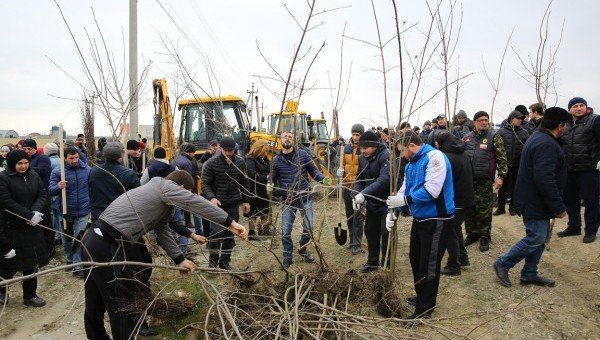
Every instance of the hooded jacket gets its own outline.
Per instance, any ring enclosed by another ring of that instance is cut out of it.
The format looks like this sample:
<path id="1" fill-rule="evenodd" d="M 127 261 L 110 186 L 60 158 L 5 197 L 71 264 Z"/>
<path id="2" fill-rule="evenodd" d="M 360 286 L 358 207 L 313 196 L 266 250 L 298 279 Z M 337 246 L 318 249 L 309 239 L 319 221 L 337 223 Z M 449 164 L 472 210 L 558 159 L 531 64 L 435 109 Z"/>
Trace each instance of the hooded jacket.
<path id="1" fill-rule="evenodd" d="M 15 271 L 32 270 L 38 267 L 46 265 L 50 259 L 43 231 L 39 226 L 33 227 L 22 219 L 5 212 L 5 209 L 30 220 L 34 215 L 34 211 L 43 212 L 48 203 L 48 196 L 40 176 L 29 168 L 24 174 L 16 173 L 15 166 L 18 160 L 12 159 L 10 153 L 7 160 L 7 170 L 0 173 L 0 268 L 9 271 Z M 4 259 L 3 255 L 11 249 L 15 250 L 16 256 L 11 259 Z M 46 216 L 41 223 L 46 226 L 51 226 L 50 217 Z"/>
<path id="2" fill-rule="evenodd" d="M 89 185 L 88 184 L 90 171 L 90 167 L 81 160 L 80 159 L 78 165 L 76 166 L 65 165 L 65 179 L 67 183 L 66 189 L 67 203 L 67 212 L 66 219 L 72 219 L 87 216 L 90 211 Z M 51 172 L 48 194 L 53 195 L 59 195 L 61 191 L 58 187 L 58 182 L 60 182 L 60 169 L 56 169 Z M 63 203 L 59 201 L 61 208 Z"/>
<path id="3" fill-rule="evenodd" d="M 466 148 L 464 142 L 460 139 L 453 135 L 448 135 L 450 136 L 441 142 L 439 150 L 445 154 L 450 163 L 452 171 L 452 178 L 454 193 L 454 200 L 455 208 L 460 209 L 471 208 L 474 204 L 473 170 L 470 159 L 466 152 Z"/>
<path id="4" fill-rule="evenodd" d="M 361 154 L 359 160 L 359 167 L 357 177 L 353 188 L 365 196 L 367 212 L 379 214 L 385 214 L 387 210 L 386 200 L 390 193 L 389 152 L 385 144 L 380 143 L 375 154 L 368 158 Z"/>
<path id="5" fill-rule="evenodd" d="M 420 220 L 446 218 L 451 218 L 455 212 L 453 182 L 451 166 L 448 160 L 441 151 L 435 149 L 427 144 L 423 144 L 421 148 L 410 160 L 406 167 L 404 183 L 399 191 L 399 195 L 404 195 L 407 204 L 415 220 Z"/>

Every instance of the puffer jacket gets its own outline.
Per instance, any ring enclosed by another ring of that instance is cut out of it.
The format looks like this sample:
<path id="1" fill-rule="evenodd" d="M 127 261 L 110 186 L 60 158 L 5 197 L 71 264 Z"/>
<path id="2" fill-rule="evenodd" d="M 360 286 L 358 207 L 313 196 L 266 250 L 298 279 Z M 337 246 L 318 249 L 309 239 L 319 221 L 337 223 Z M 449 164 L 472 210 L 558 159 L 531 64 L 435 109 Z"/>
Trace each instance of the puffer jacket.
<path id="1" fill-rule="evenodd" d="M 368 158 L 361 155 L 359 161 L 359 167 L 357 177 L 353 188 L 364 195 L 366 199 L 366 207 L 368 212 L 380 214 L 385 214 L 387 210 L 386 200 L 390 193 L 389 152 L 385 144 L 380 144 L 375 154 Z M 376 197 L 376 199 L 370 196 Z"/>
<path id="2" fill-rule="evenodd" d="M 120 163 L 116 161 L 110 160 L 91 169 L 89 177 L 89 188 L 90 208 L 92 221 L 95 221 L 100 215 L 115 199 L 126 191 L 140 186 L 140 180 L 134 171 L 124 166 Z"/>
<path id="3" fill-rule="evenodd" d="M 209 201 L 214 198 L 218 199 L 221 203 L 221 207 L 232 207 L 238 205 L 241 201 L 248 203 L 248 186 L 246 178 L 246 167 L 244 159 L 239 156 L 235 155 L 233 161 L 229 160 L 222 154 L 212 158 L 203 165 L 202 176 L 202 195 Z"/>
<path id="4" fill-rule="evenodd" d="M 65 164 L 65 179 L 67 183 L 66 189 L 67 203 L 67 212 L 66 219 L 72 219 L 87 216 L 90 211 L 89 185 L 88 184 L 90 171 L 90 167 L 82 161 L 80 159 L 78 165 L 74 167 Z M 58 187 L 58 182 L 60 182 L 60 169 L 55 169 L 52 173 L 50 179 L 50 183 L 48 191 L 50 195 L 60 195 L 60 190 Z M 59 200 L 61 210 L 62 208 L 62 201 Z"/>
<path id="5" fill-rule="evenodd" d="M 344 171 L 343 185 L 347 187 L 352 188 L 354 185 L 358 171 L 360 154 L 360 150 L 357 144 L 353 142 L 352 138 L 350 138 L 350 143 L 346 144 L 344 148 L 343 164 L 342 164 Z"/>
<path id="6" fill-rule="evenodd" d="M 510 167 L 518 167 L 523 147 L 526 141 L 529 136 L 529 134 L 525 129 L 520 126 L 515 127 L 508 123 L 503 125 L 501 129 L 499 129 L 497 133 L 502 137 L 507 157 L 508 165 Z"/>
<path id="7" fill-rule="evenodd" d="M 268 176 L 270 171 L 270 167 L 268 159 L 264 158 L 257 158 L 251 155 L 247 155 L 245 161 L 247 174 L 249 179 L 250 179 L 248 187 L 252 196 L 257 196 L 263 198 L 267 197 L 266 185 L 268 180 Z"/>
<path id="8" fill-rule="evenodd" d="M 48 196 L 40 177 L 36 172 L 29 169 L 25 174 L 19 174 L 12 169 L 8 169 L 0 173 L 0 232 L 0 252 L 0 268 L 9 271 L 16 271 L 31 270 L 46 265 L 50 259 L 50 255 L 42 228 L 38 226 L 33 227 L 25 221 L 6 212 L 5 209 L 30 220 L 34 215 L 33 211 L 43 212 L 48 203 Z M 11 249 L 15 250 L 16 256 L 11 259 L 4 259 L 2 255 Z M 45 216 L 40 224 L 51 227 L 50 216 Z"/>
<path id="9" fill-rule="evenodd" d="M 273 159 L 272 181 L 275 188 L 274 194 L 278 197 L 285 201 L 287 205 L 299 204 L 308 200 L 310 187 L 309 182 L 309 175 L 316 181 L 320 182 L 324 179 L 324 175 L 319 171 L 306 151 L 302 149 L 294 149 L 290 162 L 286 159 L 281 150 Z"/>

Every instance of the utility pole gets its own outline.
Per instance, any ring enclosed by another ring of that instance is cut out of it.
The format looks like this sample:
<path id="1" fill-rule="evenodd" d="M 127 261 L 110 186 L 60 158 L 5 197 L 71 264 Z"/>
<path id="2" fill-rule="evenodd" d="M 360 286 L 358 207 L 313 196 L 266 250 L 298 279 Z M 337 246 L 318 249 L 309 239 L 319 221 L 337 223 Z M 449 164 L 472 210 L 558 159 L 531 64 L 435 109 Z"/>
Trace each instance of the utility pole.
<path id="1" fill-rule="evenodd" d="M 129 105 L 130 109 L 130 130 L 129 128 L 130 139 L 138 140 L 138 83 L 137 50 L 137 0 L 129 0 L 129 7 L 129 63 L 130 97 Z"/>

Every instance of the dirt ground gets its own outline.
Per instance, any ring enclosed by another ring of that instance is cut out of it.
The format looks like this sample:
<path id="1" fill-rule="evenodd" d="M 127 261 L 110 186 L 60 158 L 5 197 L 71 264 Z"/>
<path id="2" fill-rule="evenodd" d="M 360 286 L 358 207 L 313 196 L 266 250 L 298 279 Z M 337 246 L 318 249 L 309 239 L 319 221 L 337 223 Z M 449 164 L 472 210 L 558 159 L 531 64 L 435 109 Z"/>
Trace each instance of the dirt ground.
<path id="1" fill-rule="evenodd" d="M 479 252 L 475 245 L 469 247 L 471 264 L 459 277 L 442 277 L 438 299 L 438 306 L 431 321 L 465 337 L 491 339 L 596 339 L 600 338 L 600 241 L 590 244 L 583 244 L 580 237 L 559 238 L 554 235 L 550 251 L 544 252 L 539 273 L 557 281 L 555 288 L 525 287 L 518 284 L 521 264 L 510 272 L 513 287 L 505 288 L 499 285 L 492 269 L 492 262 L 525 234 L 519 217 L 504 215 L 493 219 L 493 238 L 490 251 L 483 253 Z M 11 300 L 0 316 L 0 338 L 7 339 L 39 338 L 44 339 L 85 339 L 83 323 L 83 282 L 72 277 L 70 273 L 61 272 L 40 278 L 38 293 L 48 301 L 47 306 L 37 309 L 25 307 L 21 304 L 21 290 L 19 286 L 10 287 Z M 338 206 L 335 200 L 321 201 L 314 204 L 317 231 L 323 225 L 321 242 L 327 262 L 332 269 L 344 272 L 353 268 L 358 269 L 366 259 L 366 253 L 352 256 L 349 251 L 337 245 L 333 237 L 333 227 L 337 224 Z M 254 242 L 248 243 L 238 242 L 234 255 L 233 265 L 237 269 L 271 269 L 275 267 L 275 260 Z M 408 263 L 409 218 L 404 218 L 399 221 L 400 227 L 397 283 L 403 296 L 413 296 L 412 277 Z M 371 302 L 358 305 L 350 305 L 349 313 L 376 316 L 375 308 Z M 316 264 L 305 264 L 297 255 L 291 271 L 309 270 Z M 204 247 L 194 247 L 200 254 L 197 259 L 206 266 L 206 251 Z M 567 220 L 558 220 L 553 233 L 564 229 Z M 439 332 L 424 330 L 427 336 L 433 338 L 444 338 Z M 298 217 L 294 233 L 295 245 L 299 237 L 300 230 Z M 278 241 L 275 253 L 280 254 L 281 246 Z M 52 261 L 51 266 L 59 265 L 61 261 Z M 260 243 L 268 245 L 270 241 L 266 240 Z M 362 246 L 366 250 L 366 239 Z M 324 211 L 326 218 L 322 224 Z"/>

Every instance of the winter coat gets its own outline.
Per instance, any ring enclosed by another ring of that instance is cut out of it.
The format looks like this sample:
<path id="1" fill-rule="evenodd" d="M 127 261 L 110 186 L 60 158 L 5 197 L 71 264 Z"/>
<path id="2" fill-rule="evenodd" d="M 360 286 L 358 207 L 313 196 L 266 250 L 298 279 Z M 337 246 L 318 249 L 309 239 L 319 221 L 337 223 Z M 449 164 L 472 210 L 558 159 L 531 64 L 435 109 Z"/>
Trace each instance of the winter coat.
<path id="1" fill-rule="evenodd" d="M 177 169 L 181 170 L 185 170 L 193 176 L 195 175 L 191 157 L 190 156 L 184 153 L 180 153 L 175 159 L 174 161 L 174 165 Z"/>
<path id="2" fill-rule="evenodd" d="M 526 141 L 530 134 L 520 126 L 514 127 L 508 123 L 501 128 L 497 132 L 503 139 L 507 157 L 508 165 L 510 167 L 518 167 L 523 147 Z"/>
<path id="3" fill-rule="evenodd" d="M 49 156 L 51 164 L 51 174 L 55 169 L 59 169 L 60 172 L 60 158 L 58 154 L 53 154 Z M 50 207 L 53 209 L 59 209 L 60 205 L 59 199 L 60 201 L 59 195 L 50 195 Z M 48 182 L 48 187 L 46 188 L 47 190 L 49 186 Z"/>
<path id="4" fill-rule="evenodd" d="M 344 173 L 343 184 L 347 187 L 352 188 L 354 185 L 358 171 L 360 154 L 360 149 L 357 144 L 353 142 L 352 138 L 350 138 L 350 142 L 344 146 L 344 153 L 342 167 L 344 169 Z"/>
<path id="5" fill-rule="evenodd" d="M 444 153 L 450 162 L 452 170 L 452 174 L 454 193 L 454 202 L 456 208 L 468 208 L 474 206 L 474 197 L 473 172 L 470 158 L 466 152 L 466 148 L 464 143 L 461 139 L 449 137 L 440 147 L 440 151 Z"/>
<path id="6" fill-rule="evenodd" d="M 452 169 L 449 161 L 441 151 L 435 149 L 427 144 L 423 144 L 421 148 L 417 153 L 413 155 L 406 167 L 404 183 L 397 194 L 404 195 L 406 202 L 415 220 L 419 220 L 441 218 L 451 218 L 455 211 Z"/>
<path id="7" fill-rule="evenodd" d="M 87 216 L 90 211 L 90 205 L 89 189 L 88 181 L 91 168 L 80 159 L 78 165 L 74 167 L 65 164 L 65 179 L 67 183 L 66 189 L 67 211 L 66 219 L 72 219 Z M 51 173 L 49 189 L 48 191 L 50 195 L 60 195 L 61 191 L 58 187 L 58 182 L 60 182 L 60 169 L 56 169 Z M 59 199 L 59 206 L 62 210 L 62 201 Z"/>
<path id="8" fill-rule="evenodd" d="M 386 145 L 380 144 L 375 154 L 368 158 L 363 155 L 360 156 L 358 173 L 354 187 L 356 191 L 362 193 L 365 197 L 367 211 L 378 214 L 385 214 L 387 211 L 387 206 L 385 201 L 390 194 L 389 152 Z M 380 199 L 376 201 L 373 197 Z"/>
<path id="9" fill-rule="evenodd" d="M 134 157 L 128 156 L 128 168 L 132 170 L 139 177 L 141 177 L 143 171 L 142 170 L 143 166 L 142 161 L 142 157 Z"/>
<path id="10" fill-rule="evenodd" d="M 43 183 L 39 175 L 30 169 L 24 174 L 19 174 L 12 169 L 8 169 L 0 173 L 0 269 L 8 271 L 22 271 L 31 270 L 48 264 L 50 255 L 42 228 L 38 226 L 33 227 L 23 220 L 4 211 L 5 209 L 30 220 L 34 215 L 33 211 L 43 212 L 48 203 L 48 196 Z M 15 250 L 16 256 L 11 259 L 4 259 L 3 255 L 11 249 Z M 50 216 L 45 216 L 40 223 L 45 226 L 51 226 Z"/>
<path id="11" fill-rule="evenodd" d="M 248 189 L 250 195 L 265 198 L 267 197 L 266 185 L 268 180 L 268 176 L 270 171 L 270 165 L 268 159 L 264 158 L 256 158 L 250 155 L 247 155 L 245 160 L 246 170 L 249 180 Z"/>
<path id="12" fill-rule="evenodd" d="M 596 114 L 590 114 L 575 121 L 571 120 L 567 123 L 565 132 L 561 139 L 564 152 L 567 159 L 568 171 L 595 171 L 600 157 L 600 120 Z"/>
<path id="13" fill-rule="evenodd" d="M 36 152 L 29 160 L 30 164 L 29 167 L 33 170 L 39 175 L 42 180 L 45 189 L 47 189 L 49 185 L 49 181 L 52 168 L 50 158 L 47 156 Z"/>
<path id="14" fill-rule="evenodd" d="M 229 160 L 222 154 L 212 158 L 203 165 L 202 178 L 202 194 L 209 201 L 214 198 L 218 199 L 221 203 L 221 207 L 231 207 L 239 205 L 240 201 L 247 203 L 248 184 L 246 178 L 246 167 L 244 159 L 234 154 L 233 162 Z"/>
<path id="15" fill-rule="evenodd" d="M 545 220 L 553 218 L 567 209 L 562 198 L 563 191 L 566 185 L 567 177 L 567 164 L 564 153 L 558 142 L 548 130 L 543 128 L 538 128 L 526 142 L 520 161 L 519 170 L 510 209 L 515 212 L 522 215 L 524 219 Z"/>
<path id="16" fill-rule="evenodd" d="M 163 178 L 167 176 L 172 172 L 175 171 L 175 166 L 168 163 L 169 162 L 163 159 L 162 159 L 160 160 L 155 160 L 149 165 L 147 169 L 148 171 L 148 175 L 149 179 L 151 179 L 155 177 L 161 177 Z"/>
<path id="17" fill-rule="evenodd" d="M 89 197 L 91 202 L 90 209 L 92 221 L 95 221 L 100 215 L 115 199 L 126 191 L 140 186 L 140 180 L 134 172 L 120 163 L 116 161 L 111 160 L 92 168 L 89 175 Z"/>
<path id="18" fill-rule="evenodd" d="M 285 201 L 287 205 L 296 205 L 308 201 L 310 188 L 309 181 L 309 175 L 316 181 L 320 182 L 324 179 L 324 175 L 319 171 L 308 154 L 305 150 L 295 148 L 291 156 L 291 161 L 285 158 L 282 151 L 277 153 L 273 160 L 273 168 L 271 176 L 275 189 L 273 194 Z"/>

